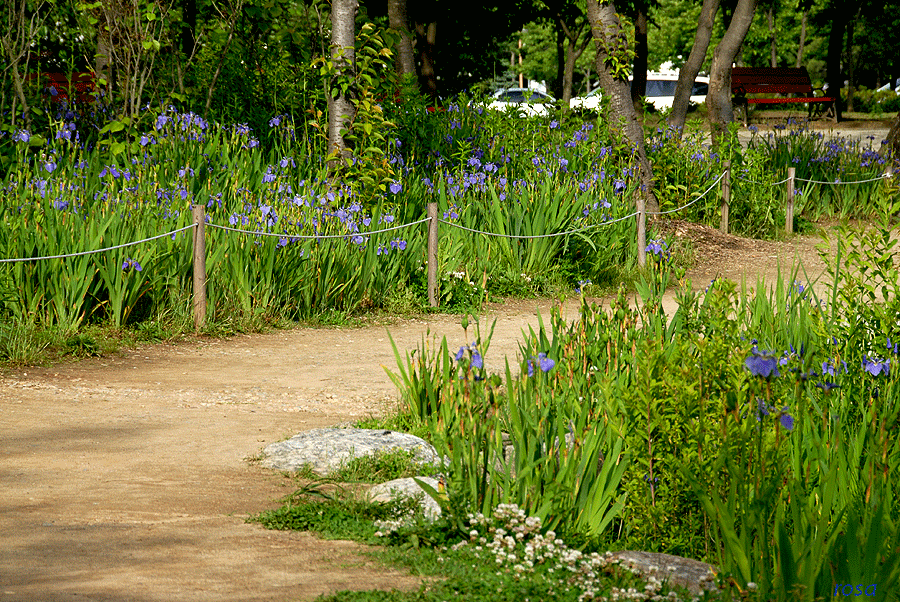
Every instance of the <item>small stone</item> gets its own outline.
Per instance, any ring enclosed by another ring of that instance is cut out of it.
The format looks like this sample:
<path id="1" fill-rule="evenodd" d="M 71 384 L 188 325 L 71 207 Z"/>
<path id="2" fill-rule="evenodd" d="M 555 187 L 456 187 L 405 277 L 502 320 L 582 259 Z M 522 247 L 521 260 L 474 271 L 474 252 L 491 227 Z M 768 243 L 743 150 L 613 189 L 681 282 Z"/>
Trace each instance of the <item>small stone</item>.
<path id="1" fill-rule="evenodd" d="M 416 479 L 425 483 L 437 491 L 439 486 L 438 480 L 430 477 L 399 478 L 374 486 L 367 493 L 371 502 L 388 502 L 401 498 L 420 498 L 423 511 L 425 518 L 432 521 L 441 515 L 441 509 L 438 503 L 421 488 Z"/>

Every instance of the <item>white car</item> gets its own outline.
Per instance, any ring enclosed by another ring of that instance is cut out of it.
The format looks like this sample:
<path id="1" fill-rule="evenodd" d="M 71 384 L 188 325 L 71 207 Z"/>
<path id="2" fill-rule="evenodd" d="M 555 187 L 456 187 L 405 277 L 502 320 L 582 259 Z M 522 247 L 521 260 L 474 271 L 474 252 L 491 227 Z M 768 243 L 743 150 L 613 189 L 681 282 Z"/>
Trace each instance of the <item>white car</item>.
<path id="1" fill-rule="evenodd" d="M 522 88 L 510 88 L 494 92 L 492 101 L 487 105 L 491 109 L 510 112 L 520 116 L 547 116 L 550 112 L 550 105 L 556 101 L 553 97 L 532 89 Z"/>
<path id="2" fill-rule="evenodd" d="M 598 87 L 585 96 L 571 97 L 569 105 L 572 109 L 597 112 L 599 110 L 602 97 L 602 89 Z"/>
<path id="3" fill-rule="evenodd" d="M 673 107 L 675 90 L 677 85 L 678 72 L 667 72 L 665 73 L 648 73 L 645 99 L 658 111 L 669 110 Z M 691 90 L 690 103 L 701 104 L 705 102 L 708 89 L 709 77 L 697 77 Z"/>
<path id="4" fill-rule="evenodd" d="M 671 109 L 674 101 L 674 95 L 678 77 L 678 72 L 666 72 L 664 73 L 648 73 L 645 99 L 659 111 Z M 571 98 L 570 107 L 574 109 L 598 111 L 603 90 L 597 88 L 587 95 Z M 699 77 L 695 80 L 690 99 L 690 103 L 699 104 L 705 102 L 709 81 L 708 77 Z"/>

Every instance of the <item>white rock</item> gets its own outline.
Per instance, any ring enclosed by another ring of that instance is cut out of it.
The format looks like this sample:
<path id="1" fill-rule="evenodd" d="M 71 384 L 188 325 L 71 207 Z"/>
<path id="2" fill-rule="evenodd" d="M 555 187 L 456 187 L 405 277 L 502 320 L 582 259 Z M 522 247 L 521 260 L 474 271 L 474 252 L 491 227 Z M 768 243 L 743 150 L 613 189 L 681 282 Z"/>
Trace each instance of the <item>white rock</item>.
<path id="1" fill-rule="evenodd" d="M 430 520 L 434 520 L 441 515 L 441 509 L 437 502 L 421 488 L 415 479 L 418 479 L 438 491 L 439 484 L 436 479 L 430 477 L 399 478 L 374 486 L 368 492 L 369 500 L 373 502 L 388 502 L 400 498 L 420 498 L 424 516 Z"/>
<path id="2" fill-rule="evenodd" d="M 262 466 L 277 470 L 296 471 L 308 466 L 317 474 L 326 476 L 341 469 L 351 459 L 399 450 L 414 451 L 416 461 L 421 464 L 436 463 L 439 458 L 434 448 L 426 441 L 413 435 L 386 430 L 347 428 L 324 428 L 301 433 L 287 440 L 268 445 L 263 451 Z"/>

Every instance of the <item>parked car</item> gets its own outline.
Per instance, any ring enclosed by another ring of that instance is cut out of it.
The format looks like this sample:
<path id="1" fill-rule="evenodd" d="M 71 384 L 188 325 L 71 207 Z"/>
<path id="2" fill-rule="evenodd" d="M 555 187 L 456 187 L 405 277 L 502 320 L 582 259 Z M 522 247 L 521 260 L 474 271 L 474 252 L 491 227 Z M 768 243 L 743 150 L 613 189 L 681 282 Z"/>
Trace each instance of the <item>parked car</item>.
<path id="1" fill-rule="evenodd" d="M 900 78 L 898 78 L 894 84 L 893 89 L 896 93 L 896 94 L 900 95 Z M 887 91 L 892 89 L 890 82 L 876 89 L 876 91 Z"/>
<path id="2" fill-rule="evenodd" d="M 492 101 L 487 105 L 490 109 L 513 112 L 520 116 L 545 116 L 550 114 L 550 105 L 556 100 L 551 96 L 532 89 L 522 88 L 510 88 L 495 92 L 492 97 Z"/>
<path id="3" fill-rule="evenodd" d="M 602 96 L 602 89 L 598 87 L 586 95 L 571 98 L 569 104 L 570 108 L 578 110 L 599 112 L 600 103 Z"/>
<path id="4" fill-rule="evenodd" d="M 662 73 L 648 73 L 645 99 L 658 111 L 671 109 L 674 101 L 674 96 L 678 78 L 678 72 L 664 72 Z M 602 89 L 598 88 L 584 96 L 575 97 L 570 100 L 570 107 L 574 109 L 597 111 L 602 97 Z M 699 104 L 705 102 L 705 98 L 708 91 L 708 77 L 698 77 L 694 83 L 690 98 L 690 103 Z"/>
<path id="5" fill-rule="evenodd" d="M 663 73 L 648 73 L 645 98 L 657 111 L 670 110 L 673 106 L 675 90 L 677 85 L 678 72 L 665 72 Z M 707 95 L 709 81 L 708 77 L 701 76 L 696 79 L 693 85 L 689 101 L 694 104 L 704 103 Z"/>

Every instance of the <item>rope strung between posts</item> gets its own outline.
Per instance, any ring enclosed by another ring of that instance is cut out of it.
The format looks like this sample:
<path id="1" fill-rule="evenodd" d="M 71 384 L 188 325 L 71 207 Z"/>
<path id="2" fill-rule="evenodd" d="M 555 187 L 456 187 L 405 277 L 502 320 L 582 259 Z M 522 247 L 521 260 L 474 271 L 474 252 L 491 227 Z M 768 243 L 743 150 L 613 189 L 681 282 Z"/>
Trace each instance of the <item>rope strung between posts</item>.
<path id="1" fill-rule="evenodd" d="M 737 177 L 738 180 L 749 183 L 762 186 L 776 186 L 784 184 L 790 181 L 790 177 L 780 181 L 771 183 L 760 182 L 752 180 L 745 178 Z"/>
<path id="2" fill-rule="evenodd" d="M 885 173 L 878 177 L 859 181 L 848 181 L 846 182 L 838 180 L 831 182 L 813 180 L 798 178 L 796 178 L 796 181 L 816 184 L 833 185 L 854 184 L 858 184 L 879 181 L 892 177 L 892 173 Z"/>
<path id="3" fill-rule="evenodd" d="M 348 237 L 367 236 L 397 230 L 421 224 L 429 221 L 431 219 L 427 217 L 411 223 L 391 227 L 374 231 L 356 232 L 333 235 L 297 235 L 285 233 L 276 233 L 246 230 L 209 223 L 205 225 L 209 227 L 249 235 L 268 236 L 282 238 L 293 240 L 345 239 Z"/>
<path id="4" fill-rule="evenodd" d="M 703 192 L 700 196 L 683 206 L 675 209 L 657 212 L 648 212 L 647 215 L 662 215 L 677 212 L 690 206 L 702 199 L 724 178 L 726 172 L 723 172 L 709 187 L 706 191 Z"/>
<path id="5" fill-rule="evenodd" d="M 557 237 L 587 231 L 596 228 L 616 223 L 633 217 L 639 214 L 639 212 L 634 212 L 625 216 L 598 224 L 594 224 L 583 228 L 563 232 L 541 235 L 512 235 L 488 232 L 470 228 L 448 221 L 441 219 L 438 220 L 439 222 L 462 230 L 487 236 L 491 236 L 512 239 L 536 239 Z"/>
<path id="6" fill-rule="evenodd" d="M 68 254 L 28 258 L 0 259 L 0 263 L 24 262 L 51 259 L 55 259 L 68 258 L 92 254 L 100 253 L 140 244 L 169 236 L 173 237 L 179 233 L 196 227 L 196 223 L 167 233 L 135 241 L 121 244 L 105 248 Z"/>

